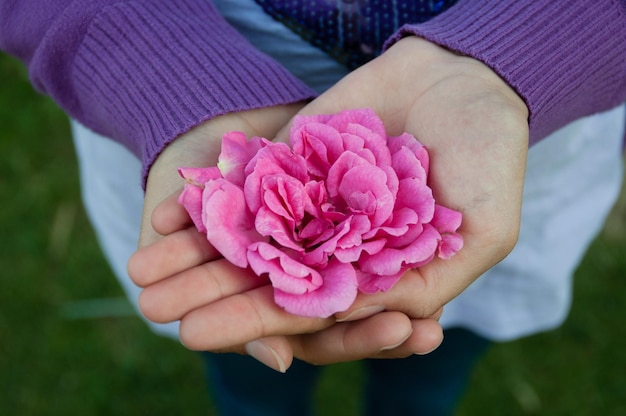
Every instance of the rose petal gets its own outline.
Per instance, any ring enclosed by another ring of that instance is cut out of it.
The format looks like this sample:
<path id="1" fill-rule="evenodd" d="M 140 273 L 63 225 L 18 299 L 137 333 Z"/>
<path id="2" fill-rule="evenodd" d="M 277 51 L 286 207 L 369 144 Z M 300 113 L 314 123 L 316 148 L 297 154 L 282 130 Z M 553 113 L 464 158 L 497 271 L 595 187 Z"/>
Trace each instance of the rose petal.
<path id="1" fill-rule="evenodd" d="M 323 283 L 322 277 L 318 271 L 292 258 L 284 251 L 266 242 L 252 244 L 249 246 L 246 254 L 251 268 L 257 275 L 268 273 L 273 286 L 285 292 L 296 295 L 301 295 L 311 291 L 317 290 Z"/>
<path id="2" fill-rule="evenodd" d="M 244 133 L 235 131 L 225 133 L 222 139 L 222 146 L 217 165 L 223 177 L 238 186 L 242 187 L 245 179 L 244 169 L 247 164 L 264 144 L 260 137 L 252 137 L 249 141 Z"/>
<path id="3" fill-rule="evenodd" d="M 440 243 L 438 250 L 438 257 L 444 259 L 448 259 L 451 257 L 463 247 L 463 239 L 461 235 L 457 233 L 451 234 L 442 234 L 442 240 Z"/>
<path id="4" fill-rule="evenodd" d="M 202 220 L 202 194 L 206 182 L 215 179 L 220 178 L 221 174 L 218 169 L 214 167 L 208 168 L 188 168 L 184 167 L 178 169 L 179 175 L 186 180 L 183 190 L 179 196 L 178 201 L 186 210 L 197 229 L 201 232 L 207 232 Z"/>
<path id="5" fill-rule="evenodd" d="M 438 246 L 441 237 L 435 228 L 428 224 L 425 224 L 422 233 L 410 244 L 400 249 L 386 247 L 376 254 L 370 255 L 363 255 L 358 262 L 358 268 L 365 273 L 382 276 L 394 275 L 415 264 L 421 263 L 432 258 Z"/>
<path id="6" fill-rule="evenodd" d="M 371 223 L 369 218 L 364 215 L 354 215 L 349 220 L 349 227 L 344 235 L 341 235 L 337 242 L 337 246 L 344 249 L 353 247 L 362 244 L 363 240 L 363 235 L 371 229 Z"/>
<path id="7" fill-rule="evenodd" d="M 275 302 L 288 312 L 302 316 L 325 318 L 337 312 L 346 310 L 353 302 L 356 297 L 357 291 L 356 273 L 352 265 L 333 261 L 323 268 L 315 269 L 308 267 L 293 259 L 284 252 L 266 243 L 259 243 L 249 246 L 248 257 L 249 263 L 253 271 L 259 275 L 267 273 L 274 288 Z"/>
<path id="8" fill-rule="evenodd" d="M 224 179 L 218 179 L 208 183 L 203 193 L 203 214 L 202 219 L 205 226 L 208 240 L 227 260 L 240 267 L 248 267 L 246 255 L 247 248 L 251 243 L 268 240 L 256 231 L 254 225 L 254 217 L 246 206 L 242 189 Z"/>
<path id="9" fill-rule="evenodd" d="M 265 177 L 275 174 L 284 174 L 292 177 L 296 180 L 304 183 L 308 182 L 306 162 L 300 155 L 294 154 L 285 143 L 276 143 L 268 142 L 259 151 L 246 167 L 244 171 L 247 176 L 244 185 L 244 191 L 249 209 L 254 213 L 263 205 L 262 196 L 262 184 Z"/>
<path id="10" fill-rule="evenodd" d="M 366 294 L 372 294 L 383 291 L 383 292 L 388 290 L 394 286 L 404 273 L 405 269 L 395 274 L 382 276 L 357 271 L 358 287 L 359 291 Z"/>
<path id="11" fill-rule="evenodd" d="M 294 136 L 294 133 L 301 128 L 308 125 L 317 124 L 326 125 L 328 121 L 334 115 L 328 114 L 320 114 L 316 115 L 299 115 L 295 116 L 292 125 L 290 136 Z"/>
<path id="12" fill-rule="evenodd" d="M 303 240 L 309 240 L 306 246 L 313 246 L 321 243 L 329 238 L 333 235 L 334 226 L 332 222 L 324 218 L 313 218 L 298 232 L 298 237 Z"/>
<path id="13" fill-rule="evenodd" d="M 301 295 L 296 295 L 285 292 L 279 289 L 275 289 L 274 294 L 274 298 L 276 303 L 290 313 L 308 317 L 315 317 L 326 318 L 338 312 L 345 311 L 351 306 L 355 299 L 358 291 L 356 286 L 358 285 L 354 268 L 349 264 L 344 264 L 334 260 L 323 269 L 319 270 L 323 280 L 323 285 L 317 289 Z"/>
<path id="14" fill-rule="evenodd" d="M 343 178 L 347 172 L 357 166 L 363 165 L 372 166 L 369 162 L 352 152 L 344 152 L 330 168 L 325 183 L 329 198 L 333 199 L 337 197 L 339 193 L 339 187 Z"/>
<path id="15" fill-rule="evenodd" d="M 336 250 L 338 241 L 350 231 L 350 224 L 351 216 L 349 218 L 335 226 L 332 236 L 321 243 L 315 244 L 317 247 L 305 253 L 302 258 L 302 261 L 306 264 L 313 266 L 326 266 L 330 255 Z"/>
<path id="16" fill-rule="evenodd" d="M 202 196 L 204 188 L 199 187 L 191 184 L 185 184 L 183 190 L 179 196 L 178 201 L 185 209 L 189 215 L 193 223 L 198 231 L 204 233 L 207 231 L 202 220 L 203 207 L 202 206 Z"/>
<path id="17" fill-rule="evenodd" d="M 314 122 L 302 125 L 297 129 L 292 129 L 291 140 L 292 146 L 295 153 L 301 155 L 307 162 L 309 172 L 314 176 L 321 178 L 326 176 L 329 168 L 344 150 L 340 134 L 336 129 L 327 125 Z"/>
<path id="18" fill-rule="evenodd" d="M 365 252 L 371 255 L 378 253 L 385 247 L 386 241 L 383 239 L 361 243 L 363 244 L 358 245 L 347 248 L 337 248 L 333 254 L 335 258 L 344 263 L 349 263 L 358 261 L 363 254 Z"/>
<path id="19" fill-rule="evenodd" d="M 351 151 L 357 154 L 378 166 L 391 165 L 391 154 L 387 145 L 387 139 L 385 134 L 376 133 L 364 126 L 356 124 L 349 124 L 341 135 L 346 151 Z"/>
<path id="20" fill-rule="evenodd" d="M 255 220 L 255 228 L 260 235 L 273 238 L 279 245 L 298 251 L 304 251 L 304 248 L 295 241 L 294 237 L 295 235 L 293 227 L 289 227 L 288 223 L 282 218 L 270 210 L 262 206 L 257 213 Z"/>
<path id="21" fill-rule="evenodd" d="M 435 210 L 435 200 L 432 193 L 432 189 L 423 182 L 412 178 L 409 178 L 400 180 L 396 203 L 396 209 L 404 208 L 404 207 L 412 209 L 418 216 L 419 222 L 424 223 L 430 222 L 433 218 Z"/>
<path id="22" fill-rule="evenodd" d="M 378 137 L 385 138 L 386 134 L 385 128 L 383 122 L 373 110 L 368 108 L 361 109 L 355 109 L 342 111 L 329 117 L 326 123 L 341 132 L 350 132 L 350 126 L 353 125 L 360 126 L 366 128 Z"/>
<path id="23" fill-rule="evenodd" d="M 392 166 L 397 175 L 400 179 L 409 178 L 414 178 L 426 184 L 427 180 L 427 174 L 419 159 L 418 159 L 413 151 L 407 147 L 403 147 L 392 155 Z"/>
<path id="24" fill-rule="evenodd" d="M 202 186 L 210 180 L 217 179 L 222 177 L 221 173 L 218 168 L 214 167 L 202 168 L 186 167 L 182 167 L 178 169 L 179 175 L 186 180 L 187 183 L 193 184 L 197 186 Z"/>
<path id="25" fill-rule="evenodd" d="M 395 198 L 387 186 L 387 176 L 384 171 L 373 165 L 362 164 L 351 168 L 344 174 L 339 185 L 338 190 L 339 195 L 347 204 L 347 208 L 355 213 L 365 213 L 370 219 L 372 227 L 378 227 L 390 218 L 394 208 Z"/>
<path id="26" fill-rule="evenodd" d="M 423 168 L 427 176 L 429 172 L 429 155 L 425 146 L 420 143 L 414 136 L 408 133 L 404 133 L 399 136 L 392 136 L 388 138 L 388 146 L 392 155 L 396 153 L 405 147 L 411 150 L 411 151 L 420 162 L 421 167 Z"/>
<path id="27" fill-rule="evenodd" d="M 462 214 L 459 212 L 443 206 L 435 204 L 435 208 L 433 217 L 430 223 L 441 233 L 452 233 L 457 231 L 460 226 L 462 222 Z"/>
<path id="28" fill-rule="evenodd" d="M 392 248 L 401 249 L 413 243 L 422 234 L 424 227 L 423 223 L 418 222 L 414 224 L 409 224 L 405 232 L 398 235 L 393 235 L 381 232 L 378 235 L 379 238 L 385 238 L 387 242 L 386 247 Z"/>
<path id="29" fill-rule="evenodd" d="M 411 225 L 418 224 L 418 216 L 416 212 L 409 208 L 403 207 L 394 211 L 392 218 L 386 222 L 384 226 L 372 229 L 363 235 L 364 239 L 395 237 L 399 237 L 405 235 Z"/>
<path id="30" fill-rule="evenodd" d="M 462 214 L 459 212 L 436 204 L 434 215 L 431 223 L 440 233 L 442 237 L 438 251 L 438 256 L 444 259 L 448 259 L 463 247 L 463 239 L 461 235 L 456 232 L 460 226 L 462 221 Z"/>
<path id="31" fill-rule="evenodd" d="M 384 239 L 379 242 L 363 243 L 362 235 L 370 229 L 370 223 L 368 218 L 363 215 L 355 215 L 348 218 L 339 224 L 334 228 L 334 232 L 323 241 L 317 240 L 307 246 L 315 248 L 303 255 L 302 261 L 306 264 L 313 266 L 326 265 L 330 256 L 335 255 L 341 262 L 348 263 L 354 261 L 359 258 L 361 251 L 367 251 L 372 254 L 379 251 L 382 247 L 381 242 L 384 246 Z"/>
<path id="32" fill-rule="evenodd" d="M 285 174 L 275 174 L 266 176 L 262 178 L 263 200 L 264 206 L 289 222 L 292 228 L 303 219 L 305 204 L 305 194 L 304 185 L 299 181 Z"/>

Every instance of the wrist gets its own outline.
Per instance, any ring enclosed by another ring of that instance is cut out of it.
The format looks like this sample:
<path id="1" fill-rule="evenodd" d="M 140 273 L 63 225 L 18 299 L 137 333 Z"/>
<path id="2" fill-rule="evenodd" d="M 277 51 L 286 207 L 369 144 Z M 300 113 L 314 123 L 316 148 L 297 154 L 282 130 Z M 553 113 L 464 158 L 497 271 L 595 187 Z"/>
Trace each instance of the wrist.
<path id="1" fill-rule="evenodd" d="M 443 81 L 458 80 L 455 84 L 462 86 L 456 93 L 461 94 L 469 94 L 473 91 L 481 91 L 481 95 L 487 95 L 492 94 L 499 97 L 506 105 L 520 117 L 527 120 L 529 112 L 526 104 L 513 88 L 491 68 L 484 63 L 472 57 L 466 56 L 417 36 L 406 36 L 395 43 L 380 57 L 382 65 L 386 68 L 396 68 L 396 71 L 387 71 L 390 79 L 396 80 L 404 86 L 413 84 L 423 94 Z"/>

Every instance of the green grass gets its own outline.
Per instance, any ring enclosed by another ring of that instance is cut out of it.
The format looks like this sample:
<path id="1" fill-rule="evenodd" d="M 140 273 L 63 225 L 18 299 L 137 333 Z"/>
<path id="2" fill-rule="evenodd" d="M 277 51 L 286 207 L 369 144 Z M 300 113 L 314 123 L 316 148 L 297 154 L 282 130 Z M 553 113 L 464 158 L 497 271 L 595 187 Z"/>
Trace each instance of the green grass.
<path id="1" fill-rule="evenodd" d="M 626 291 L 626 227 L 626 205 L 623 197 L 620 205 L 615 209 L 608 225 L 619 225 L 620 229 L 605 230 L 593 244 L 576 274 L 574 300 L 572 311 L 565 324 L 557 330 L 513 342 L 495 346 L 480 364 L 474 376 L 459 415 L 622 415 L 626 414 L 626 327 L 623 320 L 626 315 L 626 303 L 623 298 Z"/>
<path id="2" fill-rule="evenodd" d="M 4 54 L 0 59 L 0 415 L 181 415 L 212 414 L 199 358 L 175 342 L 153 335 L 137 316 L 127 316 L 121 291 L 102 256 L 80 202 L 76 164 L 66 117 L 50 100 L 34 93 L 20 64 Z M 622 197 L 602 235 L 595 241 L 576 276 L 576 288 L 573 310 L 565 325 L 555 331 L 496 346 L 479 365 L 458 415 L 626 415 L 626 327 L 623 322 L 626 315 L 626 198 Z M 361 370 L 353 363 L 330 367 L 325 373 L 316 398 L 321 415 L 355 415 Z M 90 319 L 76 319 L 70 312 L 76 313 L 82 301 L 97 299 L 112 300 L 107 304 L 112 316 Z"/>

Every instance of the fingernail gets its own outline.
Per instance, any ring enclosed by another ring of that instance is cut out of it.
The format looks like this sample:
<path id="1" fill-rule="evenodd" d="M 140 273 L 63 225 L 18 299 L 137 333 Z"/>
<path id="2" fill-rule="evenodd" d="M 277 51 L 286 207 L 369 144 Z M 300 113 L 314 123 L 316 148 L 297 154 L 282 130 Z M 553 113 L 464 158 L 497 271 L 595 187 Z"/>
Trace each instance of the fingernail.
<path id="1" fill-rule="evenodd" d="M 412 331 L 408 333 L 402 340 L 395 344 L 383 347 L 379 350 L 382 352 L 383 351 L 391 350 L 396 348 L 403 344 L 411 335 L 413 331 Z"/>
<path id="2" fill-rule="evenodd" d="M 256 340 L 250 342 L 245 345 L 245 349 L 246 353 L 265 365 L 273 369 L 282 373 L 285 373 L 287 368 L 284 362 L 275 350 L 260 340 Z"/>
<path id="3" fill-rule="evenodd" d="M 443 340 L 443 335 L 439 343 L 439 344 L 432 349 L 426 352 L 416 352 L 415 355 L 425 355 L 429 354 L 437 349 L 442 344 Z"/>
<path id="4" fill-rule="evenodd" d="M 366 306 L 355 310 L 350 313 L 346 316 L 342 318 L 339 318 L 335 321 L 340 322 L 353 321 L 366 318 L 376 314 L 385 310 L 385 307 L 381 305 L 369 305 L 371 306 Z"/>

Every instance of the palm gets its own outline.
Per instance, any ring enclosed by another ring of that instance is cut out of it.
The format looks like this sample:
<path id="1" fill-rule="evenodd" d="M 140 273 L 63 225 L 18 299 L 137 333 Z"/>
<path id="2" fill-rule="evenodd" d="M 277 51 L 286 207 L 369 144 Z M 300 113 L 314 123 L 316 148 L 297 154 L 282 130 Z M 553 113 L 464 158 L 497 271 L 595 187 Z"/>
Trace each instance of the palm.
<path id="1" fill-rule="evenodd" d="M 431 158 L 430 184 L 438 201 L 444 205 L 462 211 L 464 217 L 461 231 L 466 245 L 454 258 L 444 261 L 437 260 L 417 271 L 410 271 L 391 293 L 363 297 L 356 304 L 384 301 L 413 317 L 429 316 L 459 293 L 482 273 L 502 259 L 513 248 L 518 233 L 528 134 L 526 106 L 498 77 L 477 61 L 456 57 L 460 62 L 442 68 L 428 60 L 413 67 L 394 64 L 393 59 L 403 59 L 408 52 L 395 46 L 377 61 L 356 71 L 304 109 L 306 113 L 333 112 L 341 109 L 367 106 L 375 109 L 384 121 L 390 134 L 410 132 L 428 147 Z M 435 75 L 422 76 L 425 67 L 433 67 Z M 434 45 L 425 45 L 431 53 L 442 53 Z M 415 298 L 409 303 L 401 294 L 409 293 Z M 411 50 L 414 46 L 408 43 L 400 47 Z M 401 68 L 395 74 L 392 68 Z"/>

